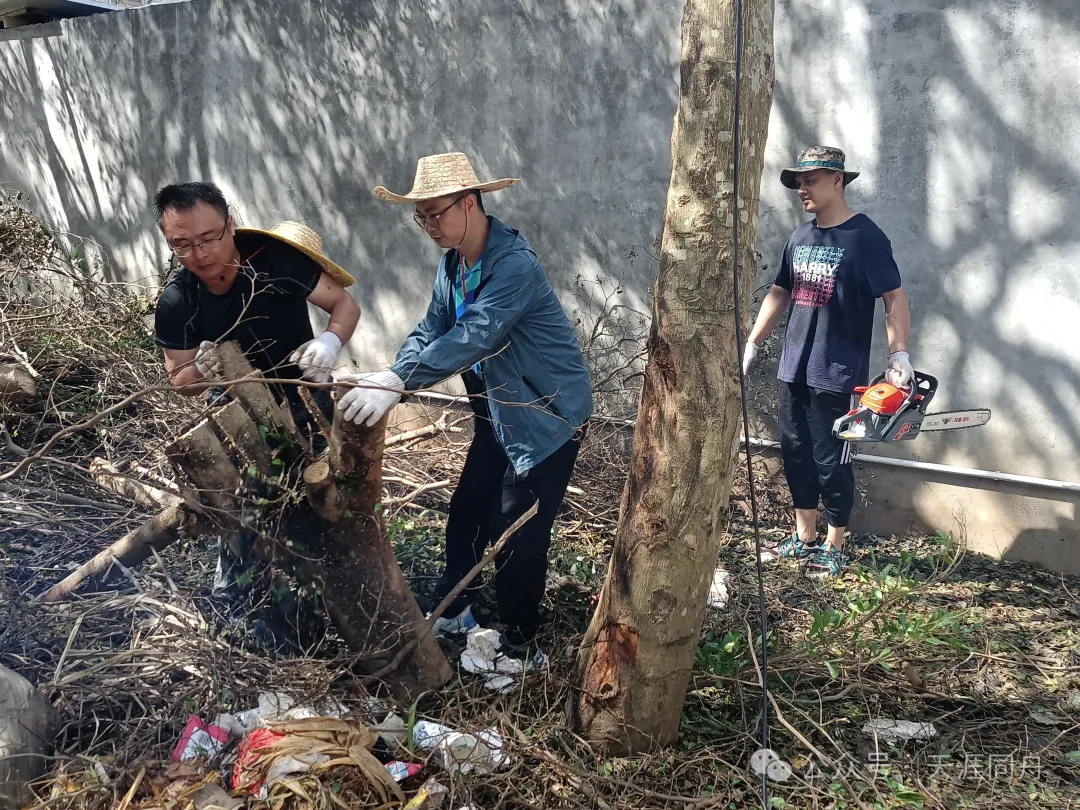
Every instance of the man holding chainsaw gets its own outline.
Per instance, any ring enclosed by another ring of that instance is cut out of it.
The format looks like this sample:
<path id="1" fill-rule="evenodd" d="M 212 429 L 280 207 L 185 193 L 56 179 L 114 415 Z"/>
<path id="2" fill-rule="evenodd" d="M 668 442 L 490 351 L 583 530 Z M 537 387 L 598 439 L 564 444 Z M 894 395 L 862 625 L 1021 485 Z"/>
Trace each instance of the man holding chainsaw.
<path id="1" fill-rule="evenodd" d="M 860 173 L 845 170 L 845 154 L 838 148 L 815 146 L 801 152 L 795 166 L 781 172 L 781 183 L 797 192 L 805 210 L 815 217 L 798 228 L 788 240 L 774 284 L 764 300 L 744 351 L 743 372 L 749 371 L 762 343 L 786 312 L 787 325 L 778 374 L 780 439 L 786 477 L 795 509 L 796 525 L 792 536 L 780 544 L 779 555 L 806 560 L 808 576 L 835 576 L 842 566 L 844 537 L 854 503 L 855 486 L 851 446 L 831 433 L 834 422 L 850 410 L 854 388 L 868 384 L 870 353 L 877 298 L 883 299 L 889 352 L 885 381 L 899 387 L 910 387 L 913 371 L 907 351 L 910 322 L 909 306 L 888 238 L 869 217 L 848 207 L 844 190 Z M 817 509 L 821 502 L 829 528 L 823 542 L 817 535 Z"/>
<path id="2" fill-rule="evenodd" d="M 514 534 L 496 556 L 495 587 L 500 616 L 506 628 L 501 638 L 501 653 L 517 660 L 515 672 L 543 666 L 544 658 L 535 645 L 552 528 L 571 476 L 592 404 L 590 379 L 573 328 L 548 280 L 539 259 L 523 235 L 485 213 L 481 195 L 516 184 L 513 178 L 480 182 L 465 154 L 449 153 L 420 158 L 411 191 L 397 195 L 380 186 L 374 191 L 384 201 L 414 206 L 414 221 L 443 252 L 426 315 L 404 342 L 391 369 L 337 378 L 355 384 L 337 401 L 346 419 L 373 426 L 406 394 L 461 374 L 474 411 L 474 434 L 461 475 L 450 502 L 446 531 L 446 569 L 435 591 L 444 599 L 483 557 L 487 545 L 494 543 L 536 503 L 539 511 Z M 437 634 L 464 633 L 477 626 L 470 609 L 476 588 L 475 581 L 433 625 Z"/>

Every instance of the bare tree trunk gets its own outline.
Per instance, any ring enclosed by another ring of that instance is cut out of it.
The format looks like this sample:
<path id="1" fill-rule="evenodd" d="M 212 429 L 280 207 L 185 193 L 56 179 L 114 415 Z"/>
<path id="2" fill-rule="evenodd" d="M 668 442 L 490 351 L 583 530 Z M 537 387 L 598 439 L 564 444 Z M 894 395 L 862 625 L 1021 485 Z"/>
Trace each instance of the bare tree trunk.
<path id="1" fill-rule="evenodd" d="M 191 496 L 210 520 L 228 532 L 243 529 L 258 531 L 254 550 L 261 558 L 279 563 L 320 594 L 329 615 L 345 642 L 357 653 L 358 668 L 365 673 L 384 673 L 388 687 L 400 698 L 411 699 L 446 682 L 453 674 L 410 590 L 387 537 L 378 506 L 382 491 L 382 464 L 385 440 L 385 419 L 372 429 L 346 422 L 336 409 L 327 458 L 312 460 L 305 445 L 306 467 L 274 477 L 273 467 L 291 465 L 279 455 L 290 444 L 297 448 L 299 437 L 287 406 L 276 403 L 270 390 L 232 343 L 220 346 L 227 377 L 246 380 L 232 387 L 236 398 L 177 439 L 165 451 L 175 467 L 198 492 Z M 281 445 L 272 451 L 270 439 Z"/>
<path id="2" fill-rule="evenodd" d="M 581 690 L 570 706 L 575 725 L 594 743 L 616 755 L 668 744 L 676 738 L 725 520 L 741 414 L 737 373 L 738 353 L 731 268 L 732 252 L 735 5 L 731 0 L 686 0 L 682 25 L 681 90 L 672 139 L 672 168 L 646 369 L 635 435 L 632 467 L 624 493 L 611 561 L 597 609 L 580 649 L 576 681 Z M 756 267 L 757 213 L 773 82 L 772 51 L 773 0 L 744 0 L 744 42 L 740 116 L 739 263 L 741 302 L 747 310 Z"/>

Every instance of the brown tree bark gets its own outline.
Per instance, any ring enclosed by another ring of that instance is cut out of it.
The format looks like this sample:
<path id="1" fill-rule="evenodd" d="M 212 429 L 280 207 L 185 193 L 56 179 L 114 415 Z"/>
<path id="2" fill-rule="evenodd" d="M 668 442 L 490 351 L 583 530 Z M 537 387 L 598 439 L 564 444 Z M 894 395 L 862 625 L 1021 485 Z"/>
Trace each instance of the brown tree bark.
<path id="1" fill-rule="evenodd" d="M 576 680 L 580 690 L 571 703 L 572 719 L 589 740 L 614 755 L 670 744 L 676 737 L 725 520 L 741 414 L 732 274 L 734 67 L 736 41 L 735 4 L 728 0 L 686 0 L 682 25 L 681 86 L 672 139 L 672 168 L 646 368 L 634 441 L 632 468 L 624 492 L 611 561 L 596 611 L 580 650 Z M 756 267 L 757 213 L 773 82 L 772 49 L 773 0 L 744 0 L 739 203 L 738 207 L 740 292 L 747 311 Z"/>
<path id="2" fill-rule="evenodd" d="M 298 437 L 286 406 L 278 404 L 267 387 L 230 343 L 221 347 L 227 377 L 246 381 L 232 386 L 237 398 L 176 439 L 165 452 L 193 488 L 206 518 L 229 532 L 244 528 L 258 532 L 254 551 L 263 558 L 280 564 L 321 595 L 325 608 L 345 642 L 357 653 L 358 667 L 364 674 L 385 673 L 385 681 L 398 698 L 411 699 L 446 682 L 453 674 L 408 586 L 387 537 L 378 506 L 382 491 L 382 464 L 385 441 L 385 419 L 373 428 L 352 425 L 336 409 L 327 457 L 307 464 L 300 474 L 273 478 L 272 467 L 298 462 L 304 455 L 283 464 L 281 451 Z M 259 427 L 277 436 L 278 448 L 273 451 Z"/>

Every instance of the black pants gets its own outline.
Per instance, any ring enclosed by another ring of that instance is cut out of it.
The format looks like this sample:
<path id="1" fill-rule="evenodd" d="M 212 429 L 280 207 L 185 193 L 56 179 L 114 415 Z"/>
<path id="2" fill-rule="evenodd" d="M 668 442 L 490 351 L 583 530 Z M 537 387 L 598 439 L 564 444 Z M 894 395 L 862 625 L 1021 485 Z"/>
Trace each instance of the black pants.
<path id="1" fill-rule="evenodd" d="M 850 411 L 851 395 L 815 389 L 803 384 L 781 382 L 780 386 L 779 409 L 780 440 L 786 477 L 795 509 L 816 510 L 821 501 L 829 526 L 844 527 L 848 525 L 854 502 L 855 483 L 850 443 L 832 436 L 832 426 L 836 419 Z"/>
<path id="2" fill-rule="evenodd" d="M 495 587 L 500 616 L 507 628 L 507 636 L 518 641 L 528 641 L 534 636 L 540 624 L 539 608 L 544 592 L 552 528 L 574 468 L 580 446 L 580 433 L 523 475 L 516 474 L 487 419 L 477 416 L 474 420 L 474 435 L 459 482 L 451 499 L 446 530 L 446 570 L 436 589 L 439 599 L 449 593 L 483 556 L 488 545 L 497 542 L 504 532 L 538 500 L 538 512 L 508 542 L 496 557 Z M 475 579 L 473 584 L 443 615 L 453 617 L 471 603 L 480 582 Z"/>

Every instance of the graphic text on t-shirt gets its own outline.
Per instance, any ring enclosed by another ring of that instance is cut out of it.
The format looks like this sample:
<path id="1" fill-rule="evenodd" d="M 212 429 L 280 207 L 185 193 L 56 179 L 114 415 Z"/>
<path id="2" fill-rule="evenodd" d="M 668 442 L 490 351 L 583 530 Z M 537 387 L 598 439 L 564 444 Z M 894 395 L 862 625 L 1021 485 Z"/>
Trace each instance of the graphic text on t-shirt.
<path id="1" fill-rule="evenodd" d="M 817 308 L 821 307 L 831 299 L 835 288 L 836 273 L 845 251 L 842 247 L 818 244 L 808 245 L 794 245 L 792 252 L 792 260 L 794 275 L 793 301 L 797 304 Z"/>

